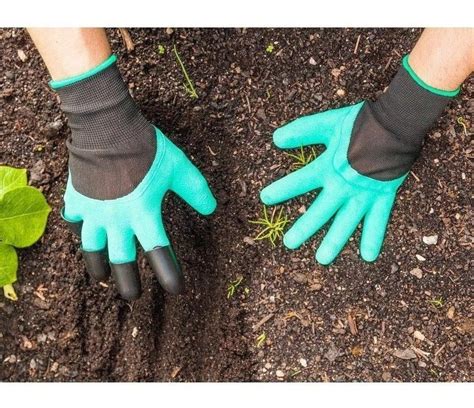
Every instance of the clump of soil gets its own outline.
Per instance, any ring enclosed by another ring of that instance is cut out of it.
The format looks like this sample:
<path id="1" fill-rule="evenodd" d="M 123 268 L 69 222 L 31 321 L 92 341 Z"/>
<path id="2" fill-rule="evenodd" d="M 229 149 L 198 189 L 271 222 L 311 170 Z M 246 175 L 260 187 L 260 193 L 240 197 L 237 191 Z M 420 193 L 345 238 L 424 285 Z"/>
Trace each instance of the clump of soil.
<path id="1" fill-rule="evenodd" d="M 135 51 L 127 52 L 116 29 L 109 31 L 114 51 L 119 55 L 119 66 L 143 112 L 191 157 L 208 178 L 220 204 L 215 216 L 203 219 L 170 194 L 163 209 L 168 229 L 186 276 L 186 292 L 176 297 L 164 293 L 140 257 L 144 295 L 132 304 L 119 299 L 111 281 L 105 286 L 88 280 L 75 239 L 58 217 L 67 174 L 67 155 L 64 141 L 69 132 L 55 95 L 48 87 L 46 70 L 24 30 L 2 29 L 1 36 L 0 163 L 28 168 L 34 185 L 42 189 L 53 209 L 44 238 L 30 249 L 21 251 L 17 304 L 0 299 L 0 381 L 276 381 L 472 381 L 472 338 L 473 330 L 471 244 L 472 216 L 470 202 L 472 171 L 469 162 L 473 79 L 467 80 L 460 95 L 427 138 L 423 153 L 399 195 L 381 257 L 374 264 L 363 263 L 358 256 L 358 233 L 331 267 L 320 266 L 313 260 L 320 234 L 296 252 L 253 239 L 259 230 L 247 221 L 258 218 L 263 209 L 257 195 L 263 186 L 291 171 L 292 159 L 274 147 L 270 137 L 275 128 L 298 116 L 375 97 L 386 87 L 397 70 L 402 56 L 412 48 L 421 30 L 355 29 L 189 29 L 130 29 Z M 190 99 L 183 87 L 183 76 L 171 50 L 175 44 L 197 89 L 198 99 Z M 284 204 L 285 212 L 293 221 L 312 200 L 309 196 Z M 233 296 L 228 297 L 228 285 L 243 277 Z M 435 245 L 424 244 L 423 236 L 439 236 Z M 458 120 L 461 116 L 466 124 L 466 130 Z"/>

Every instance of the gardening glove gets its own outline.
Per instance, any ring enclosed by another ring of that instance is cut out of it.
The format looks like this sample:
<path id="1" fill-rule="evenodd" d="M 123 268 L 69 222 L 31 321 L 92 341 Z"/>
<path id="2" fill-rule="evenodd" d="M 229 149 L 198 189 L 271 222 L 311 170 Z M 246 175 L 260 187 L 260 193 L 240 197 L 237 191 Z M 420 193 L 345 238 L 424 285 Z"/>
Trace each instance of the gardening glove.
<path id="1" fill-rule="evenodd" d="M 276 204 L 316 189 L 322 189 L 315 201 L 284 235 L 284 245 L 292 250 L 298 248 L 332 218 L 332 223 L 316 253 L 316 260 L 323 265 L 332 263 L 363 219 L 363 224 L 360 248 L 361 257 L 368 262 L 374 261 L 380 253 L 387 225 L 396 194 L 421 150 L 423 137 L 444 109 L 450 98 L 460 91 L 445 91 L 433 88 L 422 81 L 410 67 L 406 55 L 400 69 L 385 93 L 375 102 L 365 102 L 300 118 L 276 130 L 273 136 L 274 143 L 280 148 L 289 149 L 308 145 L 323 144 L 327 148 L 318 158 L 302 168 L 269 185 L 261 191 L 261 200 L 268 205 Z"/>
<path id="2" fill-rule="evenodd" d="M 116 57 L 112 55 L 99 66 L 80 76 L 60 81 L 53 81 L 49 84 L 60 96 L 62 109 L 66 113 L 71 131 L 71 137 L 67 143 L 69 154 L 69 174 L 62 213 L 64 220 L 81 236 L 83 257 L 89 274 L 97 280 L 106 280 L 111 272 L 122 297 L 129 300 L 139 298 L 141 287 L 136 257 L 136 239 L 144 250 L 146 257 L 163 288 L 172 293 L 179 293 L 183 287 L 183 276 L 164 228 L 161 213 L 161 203 L 167 191 L 172 190 L 201 214 L 208 215 L 214 211 L 216 202 L 203 176 L 178 147 L 143 117 L 132 99 L 116 65 Z"/>

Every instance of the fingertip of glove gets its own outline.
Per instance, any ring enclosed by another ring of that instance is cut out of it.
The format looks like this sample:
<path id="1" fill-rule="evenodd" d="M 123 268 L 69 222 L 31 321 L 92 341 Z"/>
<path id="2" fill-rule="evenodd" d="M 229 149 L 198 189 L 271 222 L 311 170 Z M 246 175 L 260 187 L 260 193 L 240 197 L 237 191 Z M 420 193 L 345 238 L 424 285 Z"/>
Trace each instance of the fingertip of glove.
<path id="1" fill-rule="evenodd" d="M 379 255 L 378 251 L 376 254 L 374 251 L 366 250 L 361 250 L 361 256 L 364 261 L 369 262 L 375 262 L 377 259 Z"/>
<path id="2" fill-rule="evenodd" d="M 207 200 L 206 204 L 200 209 L 200 213 L 205 216 L 211 215 L 215 211 L 217 207 L 217 203 L 216 199 L 212 196 L 211 198 Z"/>
<path id="3" fill-rule="evenodd" d="M 300 247 L 301 244 L 300 244 L 290 232 L 290 234 L 286 233 L 283 238 L 283 242 L 286 248 L 293 250 L 294 250 Z"/>
<path id="4" fill-rule="evenodd" d="M 285 127 L 281 127 L 281 128 L 276 129 L 273 134 L 273 141 L 276 146 L 280 148 L 285 148 L 287 136 L 286 135 Z"/>
<path id="5" fill-rule="evenodd" d="M 268 187 L 265 187 L 265 188 L 261 190 L 259 196 L 260 196 L 260 200 L 266 205 L 272 205 L 271 196 L 268 191 Z"/>
<path id="6" fill-rule="evenodd" d="M 316 252 L 315 257 L 316 261 L 320 264 L 326 266 L 330 264 L 334 261 L 335 258 L 333 254 L 319 248 Z"/>

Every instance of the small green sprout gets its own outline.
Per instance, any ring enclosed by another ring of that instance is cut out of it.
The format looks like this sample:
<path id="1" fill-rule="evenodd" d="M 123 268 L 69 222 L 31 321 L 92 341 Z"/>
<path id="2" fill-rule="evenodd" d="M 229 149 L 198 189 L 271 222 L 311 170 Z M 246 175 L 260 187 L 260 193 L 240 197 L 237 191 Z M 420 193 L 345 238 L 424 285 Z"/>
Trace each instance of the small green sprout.
<path id="1" fill-rule="evenodd" d="M 233 297 L 236 291 L 236 290 L 242 282 L 243 281 L 243 277 L 240 277 L 234 281 L 230 282 L 227 288 L 227 299 L 229 299 Z"/>
<path id="2" fill-rule="evenodd" d="M 460 117 L 457 118 L 457 123 L 463 127 L 464 132 L 465 136 L 468 136 L 467 127 L 467 125 L 464 118 L 460 116 Z"/>
<path id="3" fill-rule="evenodd" d="M 254 239 L 257 240 L 261 240 L 268 239 L 271 243 L 274 248 L 276 245 L 276 241 L 283 236 L 284 229 L 286 225 L 289 221 L 287 215 L 283 215 L 283 206 L 278 213 L 276 213 L 277 209 L 276 206 L 269 217 L 267 209 L 265 205 L 263 208 L 263 217 L 256 220 L 249 221 L 250 223 L 260 225 L 264 227 L 258 234 Z"/>
<path id="4" fill-rule="evenodd" d="M 294 377 L 301 373 L 303 371 L 300 369 L 293 369 L 292 373 L 291 373 L 290 377 Z"/>
<path id="5" fill-rule="evenodd" d="M 274 45 L 272 42 L 268 44 L 266 48 L 266 52 L 268 53 L 272 53 L 274 50 Z"/>
<path id="6" fill-rule="evenodd" d="M 179 64 L 184 76 L 186 80 L 186 82 L 184 82 L 184 88 L 191 98 L 196 99 L 198 98 L 198 95 L 195 89 L 192 81 L 190 78 L 182 61 L 177 50 L 176 45 L 174 45 L 173 51 Z"/>
<path id="7" fill-rule="evenodd" d="M 444 305 L 444 301 L 442 297 L 438 297 L 440 298 L 434 298 L 430 300 L 430 304 L 437 308 L 442 308 Z"/>
<path id="8" fill-rule="evenodd" d="M 161 55 L 165 54 L 165 50 L 166 51 L 164 46 L 161 43 L 160 45 L 159 43 L 158 48 L 157 50 L 159 55 Z"/>
<path id="9" fill-rule="evenodd" d="M 244 290 L 244 293 L 247 297 L 250 293 L 250 290 L 247 286 Z"/>
<path id="10" fill-rule="evenodd" d="M 258 348 L 262 347 L 265 342 L 267 338 L 267 336 L 265 332 L 264 332 L 258 336 L 256 340 L 256 347 Z"/>
<path id="11" fill-rule="evenodd" d="M 291 166 L 291 170 L 296 170 L 308 164 L 312 161 L 317 157 L 317 152 L 314 147 L 311 147 L 310 152 L 306 153 L 302 146 L 297 153 L 285 153 L 290 157 L 295 160 L 294 161 Z"/>

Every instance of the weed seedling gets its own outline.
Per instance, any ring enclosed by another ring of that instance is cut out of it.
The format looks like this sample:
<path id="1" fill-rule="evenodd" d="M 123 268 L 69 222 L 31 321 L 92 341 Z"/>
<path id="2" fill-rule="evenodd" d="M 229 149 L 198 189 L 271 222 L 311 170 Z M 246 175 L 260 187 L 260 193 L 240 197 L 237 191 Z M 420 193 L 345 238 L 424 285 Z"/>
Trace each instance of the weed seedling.
<path id="1" fill-rule="evenodd" d="M 157 51 L 159 55 L 161 55 L 165 54 L 165 47 L 163 45 L 159 44 L 158 47 Z"/>
<path id="2" fill-rule="evenodd" d="M 467 127 L 465 120 L 463 117 L 458 117 L 457 119 L 457 123 L 463 127 L 464 132 L 465 136 L 468 136 Z"/>
<path id="3" fill-rule="evenodd" d="M 227 299 L 229 299 L 233 297 L 235 293 L 237 288 L 239 287 L 243 280 L 243 277 L 240 277 L 234 281 L 230 282 L 227 288 Z"/>
<path id="4" fill-rule="evenodd" d="M 266 48 L 266 52 L 268 53 L 272 53 L 274 50 L 274 45 L 273 43 L 269 43 Z"/>
<path id="5" fill-rule="evenodd" d="M 440 298 L 434 298 L 430 300 L 430 304 L 437 308 L 442 308 L 444 305 L 444 301 L 442 297 L 438 297 Z"/>
<path id="6" fill-rule="evenodd" d="M 256 340 L 256 344 L 257 348 L 258 348 L 262 347 L 265 342 L 267 338 L 266 333 L 264 332 L 258 336 Z"/>
<path id="7" fill-rule="evenodd" d="M 308 154 L 301 146 L 298 152 L 299 153 L 285 153 L 294 160 L 291 166 L 291 170 L 296 170 L 308 164 L 312 161 L 317 157 L 317 152 L 314 147 L 313 148 L 312 146 Z"/>
<path id="8" fill-rule="evenodd" d="M 196 99 L 198 98 L 198 95 L 190 78 L 177 50 L 176 45 L 174 45 L 173 51 L 175 55 L 179 65 L 182 71 L 185 78 L 186 82 L 184 82 L 184 87 L 186 91 L 191 98 Z"/>
<path id="9" fill-rule="evenodd" d="M 263 208 L 263 217 L 256 220 L 249 221 L 250 223 L 260 225 L 264 227 L 258 234 L 254 239 L 257 240 L 261 240 L 268 239 L 271 243 L 274 248 L 276 245 L 276 241 L 282 237 L 284 232 L 285 227 L 288 222 L 288 216 L 283 214 L 283 207 L 281 207 L 277 215 L 277 208 L 275 207 L 272 212 L 270 217 L 268 214 L 267 208 L 265 205 Z"/>

